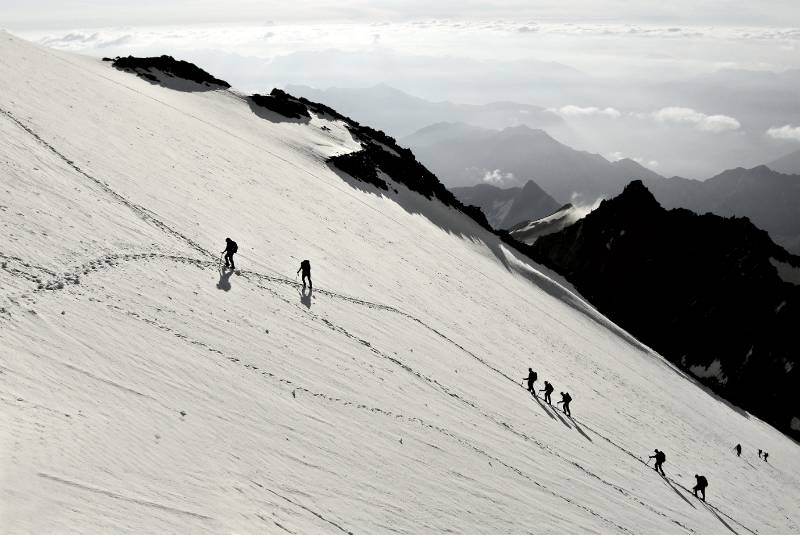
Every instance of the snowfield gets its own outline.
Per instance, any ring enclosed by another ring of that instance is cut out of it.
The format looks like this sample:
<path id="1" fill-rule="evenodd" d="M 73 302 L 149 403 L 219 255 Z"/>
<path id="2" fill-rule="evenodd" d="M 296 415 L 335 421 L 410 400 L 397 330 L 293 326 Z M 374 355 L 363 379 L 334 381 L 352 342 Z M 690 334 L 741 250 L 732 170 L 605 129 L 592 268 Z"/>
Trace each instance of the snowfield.
<path id="1" fill-rule="evenodd" d="M 18 534 L 124 533 L 295 534 L 460 533 L 790 534 L 800 532 L 800 447 L 762 421 L 720 400 L 597 313 L 558 278 L 506 246 L 462 214 L 397 185 L 386 193 L 337 173 L 324 163 L 327 157 L 360 148 L 342 125 L 317 116 L 308 122 L 286 120 L 260 109 L 257 114 L 236 91 L 167 90 L 97 60 L 44 49 L 0 32 L 0 402 L 0 532 Z M 530 365 L 557 390 L 571 392 L 573 420 L 527 394 L 521 383 Z M 238 242 L 237 273 L 219 273 L 216 263 L 228 235 Z M 302 293 L 294 274 L 303 258 L 311 259 L 314 291 Z M 665 480 L 644 462 L 656 447 L 666 451 Z M 696 473 L 708 477 L 707 505 L 690 495 Z M 769 464 L 756 457 L 758 447 L 769 452 Z M 740 459 L 731 450 L 738 441 L 745 449 Z"/>

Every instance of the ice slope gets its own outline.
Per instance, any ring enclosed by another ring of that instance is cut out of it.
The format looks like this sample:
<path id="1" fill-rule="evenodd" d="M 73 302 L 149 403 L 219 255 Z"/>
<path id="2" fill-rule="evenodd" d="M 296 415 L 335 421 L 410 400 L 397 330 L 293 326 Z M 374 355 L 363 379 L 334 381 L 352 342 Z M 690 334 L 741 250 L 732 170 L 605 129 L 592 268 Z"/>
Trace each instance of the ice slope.
<path id="1" fill-rule="evenodd" d="M 93 59 L 51 51 L 0 33 L 0 288 L 0 531 L 7 533 L 649 533 L 797 533 L 800 528 L 799 446 L 759 420 L 720 401 L 603 318 L 542 268 L 531 264 L 462 215 L 398 186 L 388 194 L 339 176 L 324 163 L 327 156 L 358 149 L 345 128 L 319 117 L 305 124 L 256 113 L 233 91 L 179 91 L 156 86 Z M 530 364 L 559 390 L 572 392 L 574 420 L 527 396 L 520 383 Z M 238 274 L 218 274 L 215 261 L 227 235 L 239 242 Z M 640 460 L 656 447 L 666 450 L 668 480 L 660 479 Z M 293 275 L 303 257 L 312 260 L 314 295 L 302 294 Z M 710 480 L 707 506 L 686 492 L 699 472 Z M 771 452 L 768 465 L 755 457 L 757 447 Z M 740 459 L 730 450 L 737 441 L 745 447 Z"/>

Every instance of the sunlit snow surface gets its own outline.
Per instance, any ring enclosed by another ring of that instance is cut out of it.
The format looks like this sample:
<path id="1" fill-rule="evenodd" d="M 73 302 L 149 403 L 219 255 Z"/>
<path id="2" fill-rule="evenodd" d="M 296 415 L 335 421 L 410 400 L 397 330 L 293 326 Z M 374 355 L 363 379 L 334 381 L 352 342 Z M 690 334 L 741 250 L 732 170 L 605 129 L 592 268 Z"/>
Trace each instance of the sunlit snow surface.
<path id="1" fill-rule="evenodd" d="M 328 156 L 358 149 L 346 128 L 317 117 L 306 125 L 255 114 L 239 95 L 226 91 L 188 92 L 161 88 L 95 60 L 41 49 L 0 33 L 0 289 L 0 531 L 7 533 L 488 533 L 797 533 L 800 529 L 800 448 L 768 425 L 715 398 L 594 311 L 555 277 L 504 246 L 462 215 L 398 186 L 386 193 L 341 178 L 324 163 Z M 530 365 L 559 390 L 571 392 L 573 420 L 531 398 L 520 385 Z M 216 261 L 228 235 L 239 243 L 238 274 L 219 274 Z M 315 288 L 311 297 L 299 288 L 294 274 L 303 258 L 311 259 Z M 665 481 L 642 461 L 657 447 L 667 452 Z M 709 478 L 707 506 L 690 495 L 695 472 Z M 758 447 L 770 452 L 769 464 L 756 458 Z M 745 449 L 740 459 L 731 450 L 738 441 Z"/>

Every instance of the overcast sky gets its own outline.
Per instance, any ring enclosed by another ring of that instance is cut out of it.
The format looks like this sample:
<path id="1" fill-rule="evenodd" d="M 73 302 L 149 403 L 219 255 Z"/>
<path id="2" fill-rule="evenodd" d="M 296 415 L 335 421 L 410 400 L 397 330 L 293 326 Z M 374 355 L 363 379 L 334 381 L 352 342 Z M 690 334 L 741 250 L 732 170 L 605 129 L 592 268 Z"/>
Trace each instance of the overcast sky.
<path id="1" fill-rule="evenodd" d="M 361 22 L 417 20 L 429 18 L 543 20 L 708 25 L 738 25 L 772 27 L 796 26 L 800 17 L 797 0 L 510 0 L 496 1 L 454 0 L 296 0 L 292 1 L 236 0 L 92 0 L 73 1 L 53 0 L 0 0 L 0 10 L 3 14 L 2 24 L 13 30 L 31 30 L 49 28 L 114 26 L 118 25 L 191 24 L 226 22 L 252 22 L 258 19 L 282 22 L 357 21 Z"/>

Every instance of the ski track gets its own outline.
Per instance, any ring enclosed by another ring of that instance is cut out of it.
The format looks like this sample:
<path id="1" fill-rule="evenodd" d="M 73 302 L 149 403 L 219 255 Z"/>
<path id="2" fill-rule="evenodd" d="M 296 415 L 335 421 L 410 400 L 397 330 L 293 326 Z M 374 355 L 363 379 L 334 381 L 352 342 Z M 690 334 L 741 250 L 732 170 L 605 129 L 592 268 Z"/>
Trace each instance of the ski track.
<path id="1" fill-rule="evenodd" d="M 297 307 L 332 330 L 362 344 L 374 354 L 393 363 L 405 371 L 430 384 L 436 389 L 477 411 L 480 415 L 521 439 L 534 443 L 541 449 L 565 462 L 573 465 L 587 475 L 613 488 L 639 505 L 658 515 L 666 518 L 691 533 L 695 531 L 651 506 L 622 487 L 603 479 L 581 465 L 564 457 L 547 445 L 489 414 L 482 411 L 477 404 L 452 392 L 444 385 L 409 366 L 402 361 L 373 347 L 371 343 L 352 334 L 342 327 L 281 296 L 271 288 L 251 279 L 300 288 L 301 284 L 293 280 L 241 269 L 237 274 L 259 288 L 267 291 L 287 304 Z M 139 253 L 109 254 L 84 263 L 40 286 L 33 293 L 50 292 L 63 289 L 70 284 L 79 284 L 79 275 L 115 267 L 122 262 L 161 260 L 193 265 L 200 268 L 216 267 L 216 261 L 204 260 L 176 255 L 143 252 Z M 507 374 L 503 372 L 418 318 L 393 306 L 372 302 L 322 289 L 315 289 L 314 292 L 357 305 L 397 314 L 418 324 L 454 346 L 462 352 L 527 392 L 523 387 Z M 208 351 L 224 356 L 223 352 L 191 338 L 159 322 L 128 310 L 127 314 L 168 332 L 194 345 L 205 347 Z M 544 487 L 522 471 L 495 457 L 472 444 L 467 444 L 470 449 L 502 465 L 554 495 L 578 507 L 585 508 Z M 577 425 L 578 422 L 591 432 L 622 452 L 644 465 L 643 460 L 589 425 L 573 417 L 569 417 L 576 429 L 585 436 Z M 464 444 L 463 440 L 444 429 L 417 418 L 398 415 L 402 419 L 416 420 L 425 427 L 439 431 Z M 714 514 L 718 513 L 751 533 L 757 533 L 711 504 L 704 503 Z M 302 391 L 340 403 L 340 399 L 316 393 L 301 387 L 296 388 Z M 668 477 L 667 479 L 691 495 L 691 490 Z M 392 416 L 391 411 L 375 408 L 370 410 Z M 355 405 L 359 408 L 369 409 L 366 405 L 361 405 L 354 402 L 344 402 L 345 405 Z M 608 522 L 600 515 L 587 509 L 591 514 Z M 234 362 L 241 362 L 237 357 L 225 357 Z M 243 364 L 248 368 L 259 370 L 253 364 Z M 550 407 L 560 419 L 558 408 Z M 106 305 L 111 308 L 123 310 L 115 305 Z M 627 531 L 624 527 L 614 525 L 614 527 Z M 289 384 L 294 384 L 287 380 L 278 379 Z M 262 373 L 275 377 L 271 372 Z"/>

